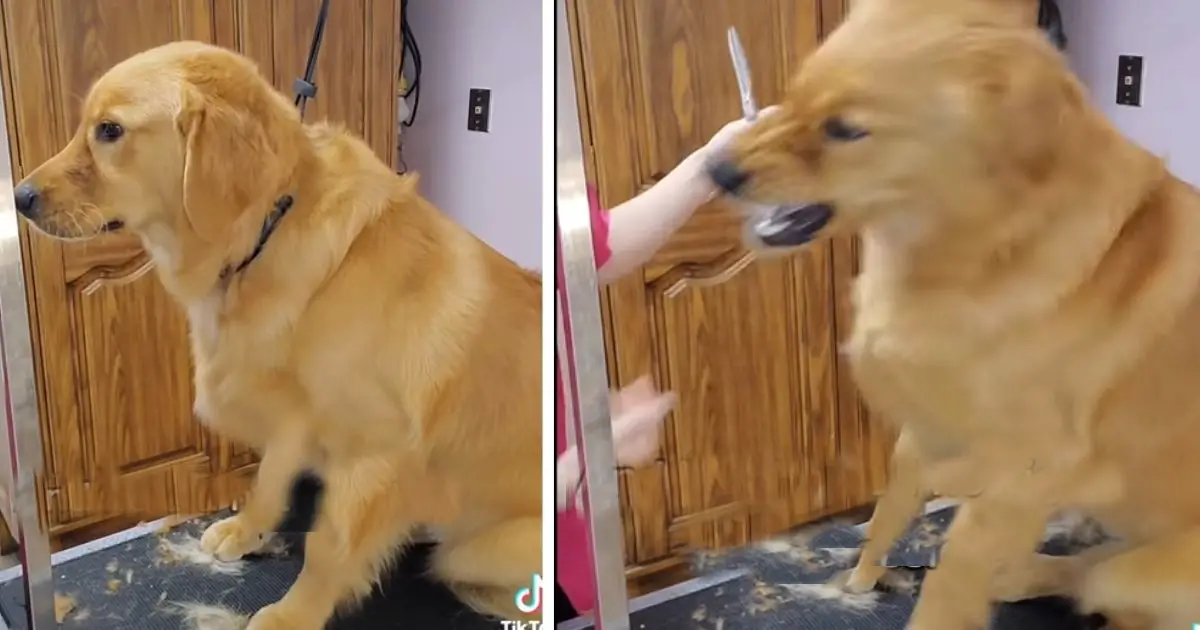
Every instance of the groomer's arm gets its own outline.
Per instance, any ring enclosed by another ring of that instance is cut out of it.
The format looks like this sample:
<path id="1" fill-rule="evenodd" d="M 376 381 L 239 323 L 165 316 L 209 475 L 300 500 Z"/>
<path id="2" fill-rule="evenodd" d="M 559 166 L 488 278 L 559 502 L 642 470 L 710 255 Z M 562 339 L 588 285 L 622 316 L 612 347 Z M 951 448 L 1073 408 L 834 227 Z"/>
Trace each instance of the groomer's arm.
<path id="1" fill-rule="evenodd" d="M 705 151 L 697 151 L 689 156 L 665 177 L 643 193 L 610 210 L 608 244 L 611 250 L 610 258 L 599 270 L 600 283 L 609 283 L 621 277 L 647 262 L 692 215 L 699 206 L 712 199 L 716 192 L 704 169 Z"/>

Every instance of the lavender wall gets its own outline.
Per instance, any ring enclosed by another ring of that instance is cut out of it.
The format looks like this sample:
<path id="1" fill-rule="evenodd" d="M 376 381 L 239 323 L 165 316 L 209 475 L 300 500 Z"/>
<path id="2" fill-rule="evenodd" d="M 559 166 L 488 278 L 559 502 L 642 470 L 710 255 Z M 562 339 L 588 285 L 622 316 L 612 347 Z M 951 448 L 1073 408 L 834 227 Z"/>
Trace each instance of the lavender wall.
<path id="1" fill-rule="evenodd" d="M 445 212 L 509 258 L 526 267 L 540 270 L 542 255 L 542 2 L 535 0 L 410 0 L 409 21 L 421 51 L 423 64 L 419 110 L 414 125 L 402 131 L 403 157 L 410 169 L 421 174 L 421 191 Z M 470 88 L 492 89 L 489 133 L 467 131 L 468 95 Z"/>
<path id="2" fill-rule="evenodd" d="M 1167 158 L 1173 172 L 1194 184 L 1200 184 L 1200 125 L 1192 127 L 1200 110 L 1200 82 L 1196 81 L 1196 62 L 1200 57 L 1200 5 L 1197 0 L 1059 0 L 1070 41 L 1068 54 L 1076 71 L 1092 90 L 1094 100 L 1124 132 L 1147 148 Z M 1120 106 L 1115 103 L 1118 56 L 1124 54 L 1141 55 L 1144 59 L 1142 108 Z"/>

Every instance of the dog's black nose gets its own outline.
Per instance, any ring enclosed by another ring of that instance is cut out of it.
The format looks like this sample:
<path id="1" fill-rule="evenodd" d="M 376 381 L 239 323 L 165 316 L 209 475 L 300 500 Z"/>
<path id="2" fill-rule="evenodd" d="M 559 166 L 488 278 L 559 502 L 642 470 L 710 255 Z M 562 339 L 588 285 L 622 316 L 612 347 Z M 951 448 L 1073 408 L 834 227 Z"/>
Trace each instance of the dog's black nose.
<path id="1" fill-rule="evenodd" d="M 39 210 L 40 202 L 40 195 L 38 189 L 28 182 L 18 185 L 14 191 L 14 198 L 16 210 L 25 217 L 30 218 L 34 218 Z"/>
<path id="2" fill-rule="evenodd" d="M 719 161 L 709 165 L 708 172 L 710 178 L 717 187 L 729 194 L 735 194 L 746 185 L 749 179 L 749 174 L 737 167 L 734 163 L 727 161 Z"/>

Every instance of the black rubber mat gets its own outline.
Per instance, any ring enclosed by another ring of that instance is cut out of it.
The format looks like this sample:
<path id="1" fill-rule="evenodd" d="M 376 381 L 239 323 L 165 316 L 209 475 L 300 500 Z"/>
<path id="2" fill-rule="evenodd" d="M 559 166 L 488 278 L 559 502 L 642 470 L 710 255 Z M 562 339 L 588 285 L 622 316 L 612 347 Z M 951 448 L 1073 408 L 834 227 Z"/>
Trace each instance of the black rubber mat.
<path id="1" fill-rule="evenodd" d="M 641 629 L 663 628 L 707 630 L 903 630 L 913 608 L 914 600 L 911 595 L 880 592 L 869 606 L 851 608 L 835 600 L 822 599 L 778 585 L 770 585 L 750 575 L 697 593 L 665 602 L 631 615 L 631 627 Z M 1068 602 L 1052 599 L 1000 606 L 991 626 L 992 630 L 1095 630 L 1086 620 L 1074 615 Z"/>
<path id="2" fill-rule="evenodd" d="M 280 599 L 293 582 L 302 565 L 301 536 L 285 536 L 293 545 L 282 553 L 246 559 L 240 567 L 223 565 L 218 569 L 179 560 L 179 550 L 196 540 L 212 517 L 184 524 L 164 536 L 148 535 L 70 561 L 55 568 L 56 591 L 74 601 L 73 611 L 67 615 L 60 627 L 96 630 L 178 630 L 184 626 L 178 605 L 195 603 L 223 607 L 247 615 Z M 382 581 L 380 588 L 357 610 L 331 622 L 326 630 L 495 630 L 502 627 L 500 622 L 480 616 L 462 605 L 448 589 L 424 576 L 432 545 L 417 545 L 410 548 Z M 20 579 L 0 585 L 0 612 L 12 630 L 26 630 L 24 595 Z"/>
<path id="3" fill-rule="evenodd" d="M 936 566 L 937 554 L 945 528 L 953 517 L 953 508 L 932 514 L 915 524 L 884 562 L 893 567 L 885 584 L 876 592 L 860 596 L 848 596 L 825 584 L 854 565 L 863 536 L 854 526 L 836 524 L 810 528 L 800 533 L 720 554 L 703 554 L 697 557 L 695 572 L 703 576 L 729 571 L 742 572 L 743 576 L 706 589 L 649 606 L 630 615 L 632 628 L 667 628 L 717 630 L 902 630 L 911 614 L 925 569 Z M 995 630 L 1091 630 L 1095 622 L 1074 614 L 1070 602 L 1058 599 L 1045 599 L 998 606 L 991 627 Z M 1075 552 L 1078 546 L 1065 539 L 1051 539 L 1043 552 L 1059 554 Z"/>

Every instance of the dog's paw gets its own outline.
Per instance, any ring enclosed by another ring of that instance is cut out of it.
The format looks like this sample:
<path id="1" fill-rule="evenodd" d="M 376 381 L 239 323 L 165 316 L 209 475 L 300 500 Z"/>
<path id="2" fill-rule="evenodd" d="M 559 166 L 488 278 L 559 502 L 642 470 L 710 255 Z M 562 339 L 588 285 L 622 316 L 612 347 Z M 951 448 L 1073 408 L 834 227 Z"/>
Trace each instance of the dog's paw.
<path id="1" fill-rule="evenodd" d="M 214 523 L 208 527 L 202 535 L 200 543 L 202 551 L 222 561 L 229 562 L 238 560 L 244 556 L 260 549 L 266 542 L 265 536 L 260 532 L 250 527 L 237 515 Z"/>
<path id="2" fill-rule="evenodd" d="M 282 602 L 267 606 L 259 610 L 251 619 L 245 630 L 322 630 L 325 622 L 321 619 L 314 619 L 312 615 L 290 609 Z"/>
<path id="3" fill-rule="evenodd" d="M 842 582 L 841 587 L 849 593 L 858 594 L 866 593 L 874 590 L 886 572 L 887 568 L 880 566 L 864 566 L 860 565 L 848 572 L 844 573 L 841 577 Z"/>

